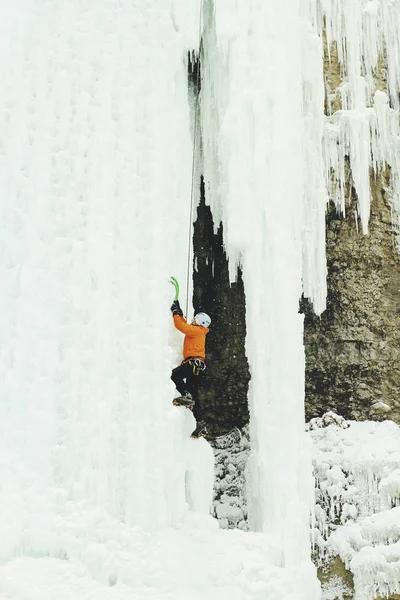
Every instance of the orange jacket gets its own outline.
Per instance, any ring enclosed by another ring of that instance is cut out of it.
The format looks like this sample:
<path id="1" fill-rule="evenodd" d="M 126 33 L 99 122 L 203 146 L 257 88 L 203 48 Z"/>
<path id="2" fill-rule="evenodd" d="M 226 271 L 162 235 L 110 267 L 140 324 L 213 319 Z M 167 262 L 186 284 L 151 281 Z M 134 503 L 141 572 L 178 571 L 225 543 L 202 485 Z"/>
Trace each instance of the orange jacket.
<path id="1" fill-rule="evenodd" d="M 185 334 L 183 349 L 183 355 L 185 359 L 191 356 L 201 357 L 205 358 L 205 339 L 209 329 L 205 327 L 197 325 L 191 325 L 187 323 L 185 318 L 178 315 L 174 315 L 174 326 L 180 331 Z"/>

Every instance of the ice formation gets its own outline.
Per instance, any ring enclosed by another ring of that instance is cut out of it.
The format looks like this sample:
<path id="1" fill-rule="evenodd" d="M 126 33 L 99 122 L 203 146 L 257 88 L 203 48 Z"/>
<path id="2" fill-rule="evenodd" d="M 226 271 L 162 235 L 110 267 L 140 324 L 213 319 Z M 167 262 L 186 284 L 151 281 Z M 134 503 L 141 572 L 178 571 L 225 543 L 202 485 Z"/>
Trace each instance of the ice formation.
<path id="1" fill-rule="evenodd" d="M 318 587 L 309 556 L 308 517 L 312 496 L 311 449 L 303 430 L 304 355 L 298 302 L 303 290 L 321 313 L 325 297 L 324 214 L 328 187 L 343 211 L 348 155 L 364 232 L 369 218 L 369 168 L 391 167 L 394 213 L 397 205 L 398 95 L 398 2 L 253 1 L 233 3 L 227 0 L 86 0 L 22 0 L 12 3 L 2 0 L 0 31 L 0 164 L 1 278 L 0 313 L 1 566 L 0 593 L 13 600 L 29 597 L 27 589 L 38 589 L 43 600 L 80 588 L 93 597 L 188 598 L 188 590 L 206 598 L 318 598 Z M 252 484 L 249 507 L 251 527 L 259 533 L 218 532 L 207 513 L 210 499 L 212 464 L 209 446 L 187 440 L 191 419 L 169 406 L 173 390 L 168 378 L 179 342 L 168 318 L 169 274 L 182 278 L 186 271 L 188 206 L 192 160 L 191 113 L 187 87 L 187 51 L 197 50 L 203 22 L 200 161 L 216 223 L 223 221 L 232 278 L 241 262 L 247 301 L 247 348 L 251 369 Z M 342 109 L 325 120 L 322 66 L 322 25 L 325 19 L 328 46 L 335 40 L 342 69 Z M 192 555 L 190 572 L 181 582 L 179 570 L 166 568 L 186 555 Z M 374 85 L 382 54 L 387 58 L 387 87 Z M 381 489 L 386 495 L 396 488 L 396 476 L 388 472 Z M 196 574 L 195 548 L 201 548 L 202 577 Z"/>
<path id="2" fill-rule="evenodd" d="M 249 398 L 252 447 L 251 488 L 249 503 L 250 528 L 267 532 L 282 542 L 282 564 L 291 565 L 305 564 L 309 557 L 307 520 L 312 500 L 312 486 L 309 449 L 304 433 L 303 395 L 304 381 L 304 354 L 302 340 L 302 316 L 298 314 L 298 304 L 302 291 L 302 241 L 304 172 L 301 63 L 302 29 L 296 4 L 284 1 L 277 5 L 257 0 L 250 4 L 239 3 L 234 12 L 229 1 L 205 1 L 205 23 L 203 69 L 201 100 L 204 172 L 207 198 L 211 205 L 216 222 L 222 218 L 232 278 L 235 274 L 238 262 L 242 264 L 247 306 L 247 351 L 251 373 Z"/>
<path id="3" fill-rule="evenodd" d="M 168 273 L 184 271 L 186 242 L 178 223 L 187 217 L 187 198 L 190 187 L 191 145 L 185 59 L 193 22 L 197 36 L 198 3 L 181 4 L 177 15 L 171 19 L 169 3 L 91 2 L 26 2 L 1 3 L 0 70 L 1 77 L 0 118 L 1 257 L 0 332 L 1 361 L 0 452 L 1 477 L 0 556 L 3 561 L 16 555 L 65 556 L 85 560 L 91 574 L 100 578 L 102 551 L 98 545 L 93 561 L 84 549 L 96 527 L 96 513 L 112 522 L 156 532 L 180 523 L 189 508 L 200 514 L 208 514 L 212 495 L 213 455 L 205 441 L 194 448 L 187 438 L 194 425 L 193 417 L 188 424 L 170 404 L 174 389 L 168 378 L 175 356 L 168 343 L 173 334 L 168 311 L 169 293 Z M 114 569 L 104 553 L 103 580 Z"/>
<path id="4" fill-rule="evenodd" d="M 337 554 L 354 575 L 355 600 L 371 600 L 379 596 L 383 597 L 400 593 L 400 427 L 391 421 L 377 422 L 347 422 L 331 414 L 331 418 L 311 420 L 310 435 L 313 441 L 314 468 L 317 483 L 314 539 L 319 555 L 325 562 Z"/>
<path id="5" fill-rule="evenodd" d="M 314 546 L 315 559 L 322 568 L 338 555 L 350 573 L 346 579 L 331 573 L 328 580 L 322 584 L 322 600 L 335 600 L 354 596 L 358 600 L 371 600 L 399 593 L 400 571 L 400 429 L 395 423 L 388 421 L 382 423 L 370 422 L 359 423 L 348 421 L 329 411 L 323 417 L 311 420 L 307 427 L 312 444 L 313 466 L 316 486 L 315 491 L 314 527 L 311 532 Z M 242 520 L 247 513 L 246 501 L 243 492 L 246 477 L 245 468 L 249 453 L 246 431 L 242 437 L 236 436 L 237 443 L 233 446 L 232 439 L 222 438 L 216 453 L 216 479 L 214 509 L 222 528 L 237 527 L 245 529 L 246 525 Z"/>
<path id="6" fill-rule="evenodd" d="M 250 450 L 249 429 L 247 425 L 242 431 L 235 429 L 213 442 L 215 457 L 215 479 L 214 490 L 213 513 L 218 520 L 220 527 L 228 529 L 237 529 L 248 531 L 248 516 L 246 492 L 246 467 Z"/>
<path id="7" fill-rule="evenodd" d="M 307 426 L 312 444 L 313 465 L 316 484 L 315 493 L 314 527 L 312 534 L 316 559 L 320 566 L 327 565 L 334 556 L 339 556 L 353 576 L 354 590 L 349 588 L 349 581 L 333 575 L 323 584 L 322 599 L 329 600 L 354 596 L 359 600 L 371 600 L 379 596 L 384 597 L 399 593 L 400 569 L 399 545 L 400 541 L 400 428 L 391 421 L 381 423 L 371 422 L 358 423 L 347 421 L 341 416 L 328 412 L 320 418 L 313 419 Z M 237 436 L 233 445 L 233 434 L 220 439 L 216 453 L 216 479 L 214 509 L 222 528 L 246 527 L 242 520 L 247 513 L 246 499 L 243 493 L 245 486 L 245 467 L 249 454 L 247 435 Z"/>
<path id="8" fill-rule="evenodd" d="M 192 416 L 172 407 L 173 387 L 169 379 L 182 341 L 171 322 L 168 308 L 172 294 L 167 275 L 185 278 L 192 150 L 190 105 L 187 86 L 187 51 L 199 48 L 199 1 L 161 0 L 40 1 L 21 0 L 13 4 L 1 2 L 0 47 L 0 190 L 1 250 L 0 341 L 1 352 L 0 457 L 0 595 L 16 600 L 37 597 L 46 600 L 63 595 L 168 600 L 189 597 L 244 600 L 318 598 L 319 586 L 310 560 L 307 533 L 308 492 L 304 495 L 302 474 L 307 489 L 312 472 L 301 450 L 303 354 L 301 343 L 302 323 L 296 307 L 301 288 L 301 232 L 298 226 L 301 205 L 292 193 L 302 172 L 300 165 L 288 191 L 292 195 L 283 215 L 273 200 L 285 201 L 278 169 L 268 186 L 269 205 L 261 212 L 272 236 L 266 246 L 257 210 L 250 209 L 239 233 L 238 193 L 226 197 L 229 214 L 228 244 L 237 239 L 247 245 L 241 256 L 255 280 L 248 279 L 248 302 L 252 325 L 248 337 L 254 366 L 253 405 L 259 425 L 259 496 L 253 500 L 255 533 L 219 531 L 210 515 L 213 470 L 212 451 L 206 442 L 187 439 L 194 425 Z M 281 23 L 274 70 L 284 67 L 280 87 L 269 90 L 274 114 L 253 112 L 248 136 L 255 135 L 261 160 L 266 144 L 256 129 L 279 118 L 272 144 L 277 144 L 271 172 L 301 148 L 301 132 L 279 131 L 293 107 L 298 124 L 302 118 L 291 92 L 300 90 L 300 76 L 289 77 L 298 61 L 287 63 L 279 58 L 280 49 L 299 31 L 296 14 L 292 9 L 290 31 Z M 274 403 L 269 431 L 264 428 L 265 409 L 261 401 L 258 416 L 256 399 L 265 397 L 260 368 L 277 371 L 271 387 L 281 396 L 281 408 Z M 265 336 L 271 326 L 274 311 L 278 311 L 281 341 L 272 343 L 268 355 L 257 358 L 256 320 L 265 318 Z M 293 404 L 293 417 L 284 436 L 288 444 L 286 459 L 282 458 L 279 429 L 282 415 Z M 294 377 L 283 389 L 278 383 L 284 361 L 292 362 Z M 255 203 L 261 210 L 262 160 L 255 171 Z M 270 277 L 271 299 L 260 304 L 258 281 Z M 220 93 L 236 92 L 247 67 L 239 62 L 237 77 Z M 234 138 L 226 145 L 221 167 L 226 167 L 231 147 L 239 148 Z M 243 195 L 250 179 L 240 182 Z M 289 272 L 283 277 L 281 256 Z M 269 512 L 262 509 L 266 497 L 270 505 Z M 237 31 L 239 44 L 244 43 L 240 27 Z M 241 162 L 249 148 L 236 157 Z"/>
<path id="9" fill-rule="evenodd" d="M 399 117 L 400 65 L 398 58 L 400 50 L 400 23 L 399 18 L 400 6 L 398 1 L 378 0 L 360 0 L 352 3 L 340 0 L 311 0 L 313 23 L 322 38 L 324 26 L 328 55 L 335 46 L 340 67 L 341 82 L 338 90 L 328 90 L 328 103 L 339 92 L 341 109 L 330 114 L 326 121 L 323 139 L 326 184 L 340 211 L 346 213 L 346 157 L 348 157 L 353 184 L 358 198 L 358 212 L 364 234 L 368 231 L 371 193 L 370 186 L 371 175 L 376 176 L 388 165 L 391 170 L 391 200 L 394 212 L 394 221 L 397 226 L 399 213 L 399 170 L 398 155 L 400 140 Z M 332 174 L 335 183 L 332 187 Z"/>
<path id="10" fill-rule="evenodd" d="M 352 575 L 353 581 L 350 588 L 351 576 L 346 579 L 331 574 L 322 586 L 322 600 L 334 600 L 353 596 L 358 600 L 371 600 L 399 593 L 400 571 L 400 467 L 400 428 L 392 422 L 351 422 L 329 411 L 320 418 L 312 419 L 307 428 L 311 440 L 315 483 L 314 527 L 311 532 L 314 546 L 315 559 L 322 568 L 338 555 Z M 245 431 L 241 438 L 236 434 L 236 444 L 232 444 L 233 434 L 220 440 L 216 454 L 216 479 L 214 509 L 221 527 L 228 528 L 237 527 L 245 529 L 246 525 L 242 520 L 247 513 L 245 494 L 246 464 L 249 454 L 248 438 Z"/>
<path id="11" fill-rule="evenodd" d="M 280 501 L 285 493 L 294 500 L 302 523 L 306 514 L 310 488 L 306 465 L 308 449 L 301 430 L 303 385 L 302 322 L 295 310 L 302 291 L 312 300 L 317 314 L 324 310 L 326 293 L 325 236 L 324 214 L 328 197 L 334 200 L 339 211 L 345 215 L 349 181 L 357 194 L 357 215 L 363 232 L 367 234 L 370 209 L 371 175 L 377 177 L 389 166 L 392 186 L 388 192 L 396 227 L 398 210 L 399 88 L 400 77 L 399 44 L 400 2 L 387 2 L 303 0 L 297 4 L 282 2 L 278 6 L 260 1 L 237 5 L 233 11 L 229 2 L 207 0 L 205 6 L 204 63 L 201 95 L 203 156 L 207 195 L 217 222 L 222 219 L 232 278 L 238 263 L 242 264 L 247 304 L 247 350 L 252 378 L 250 386 L 252 457 L 252 496 L 248 505 L 251 527 L 278 533 L 285 540 L 295 528 L 300 534 L 287 545 L 287 556 L 300 556 L 306 533 L 291 522 L 294 511 Z M 336 49 L 341 81 L 339 89 L 324 89 L 323 63 L 325 43 L 328 62 Z M 336 92 L 340 94 L 340 109 L 333 112 L 333 100 Z M 324 115 L 325 90 L 328 115 Z"/>
<path id="12" fill-rule="evenodd" d="M 179 463 L 170 434 L 169 371 L 172 356 L 157 339 L 167 340 L 171 324 L 158 306 L 169 293 L 166 272 L 183 269 L 185 240 L 177 235 L 178 221 L 186 215 L 187 193 L 190 183 L 190 138 L 186 75 L 181 61 L 188 41 L 176 33 L 169 17 L 154 18 L 155 5 L 104 2 L 99 3 L 25 2 L 5 7 L 2 23 L 0 70 L 2 77 L 1 114 L 1 219 L 2 223 L 1 366 L 2 395 L 1 418 L 2 439 L 13 466 L 13 492 L 23 505 L 24 495 L 49 486 L 61 486 L 77 501 L 90 497 L 116 517 L 151 528 L 160 528 L 175 521 L 183 511 L 182 486 L 175 486 L 175 468 Z M 166 151 L 179 135 L 179 152 Z M 158 53 L 159 36 L 165 40 L 163 54 Z M 181 15 L 191 14 L 192 5 L 181 11 Z M 166 90 L 161 99 L 158 88 Z M 181 25 L 188 32 L 188 22 Z"/>

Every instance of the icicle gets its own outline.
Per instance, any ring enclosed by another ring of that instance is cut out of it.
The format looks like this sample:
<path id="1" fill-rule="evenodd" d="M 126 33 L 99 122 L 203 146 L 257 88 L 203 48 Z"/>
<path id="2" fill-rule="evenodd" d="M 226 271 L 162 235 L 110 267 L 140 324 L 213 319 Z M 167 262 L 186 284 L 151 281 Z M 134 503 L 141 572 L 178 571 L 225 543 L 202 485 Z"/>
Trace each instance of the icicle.
<path id="1" fill-rule="evenodd" d="M 340 212 L 345 213 L 345 191 L 346 184 L 345 159 L 348 155 L 352 181 L 357 195 L 358 207 L 363 232 L 367 234 L 370 208 L 370 169 L 374 170 L 376 176 L 386 163 L 391 167 L 393 189 L 393 219 L 398 222 L 398 168 L 397 159 L 393 151 L 398 142 L 399 126 L 400 65 L 398 59 L 400 51 L 400 4 L 398 0 L 391 2 L 384 0 L 355 0 L 351 2 L 340 0 L 310 0 L 312 15 L 316 10 L 320 17 L 312 21 L 319 24 L 319 33 L 322 37 L 322 23 L 324 23 L 328 47 L 334 43 L 337 48 L 342 80 L 339 90 L 341 97 L 342 110 L 326 120 L 324 136 L 325 175 L 326 185 Z M 380 89 L 384 83 L 382 74 L 384 59 L 387 69 L 387 90 Z"/>

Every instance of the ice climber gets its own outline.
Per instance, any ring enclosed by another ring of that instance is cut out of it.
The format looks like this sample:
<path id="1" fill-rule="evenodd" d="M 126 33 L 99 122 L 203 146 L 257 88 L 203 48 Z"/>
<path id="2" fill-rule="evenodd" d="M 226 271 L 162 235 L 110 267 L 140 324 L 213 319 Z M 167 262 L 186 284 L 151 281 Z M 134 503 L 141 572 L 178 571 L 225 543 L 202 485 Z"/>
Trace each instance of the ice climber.
<path id="1" fill-rule="evenodd" d="M 188 324 L 184 317 L 178 300 L 176 298 L 171 307 L 175 327 L 185 335 L 183 347 L 183 360 L 181 364 L 172 371 L 171 378 L 181 396 L 173 401 L 174 405 L 187 407 L 193 411 L 196 421 L 196 429 L 192 432 L 191 437 L 196 438 L 208 436 L 208 434 L 198 396 L 198 387 L 206 368 L 205 357 L 205 343 L 211 321 L 210 317 L 206 313 L 200 312 L 195 315 L 191 324 Z"/>

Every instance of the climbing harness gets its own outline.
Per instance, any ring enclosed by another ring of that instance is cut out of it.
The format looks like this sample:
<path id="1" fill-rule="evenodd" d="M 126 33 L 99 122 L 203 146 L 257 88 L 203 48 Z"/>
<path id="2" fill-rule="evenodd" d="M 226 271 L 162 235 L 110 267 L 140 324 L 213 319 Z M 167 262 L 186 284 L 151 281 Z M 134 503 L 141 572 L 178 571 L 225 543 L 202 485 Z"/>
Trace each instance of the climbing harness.
<path id="1" fill-rule="evenodd" d="M 189 364 L 192 368 L 193 374 L 197 376 L 204 372 L 206 369 L 206 364 L 203 357 L 189 357 L 183 361 L 182 360 L 182 364 Z"/>
<path id="2" fill-rule="evenodd" d="M 195 105 L 194 126 L 193 149 L 192 166 L 191 189 L 191 195 L 189 221 L 188 244 L 187 277 L 186 294 L 186 318 L 188 318 L 189 298 L 189 275 L 191 258 L 192 240 L 192 228 L 193 224 L 192 220 L 193 210 L 194 186 L 195 163 L 197 140 L 197 135 L 199 111 L 199 94 L 200 72 L 200 64 L 198 64 L 197 71 L 196 96 Z M 199 61 L 200 59 L 200 53 L 202 33 L 203 0 L 200 0 L 199 5 L 200 9 L 199 20 Z"/>

